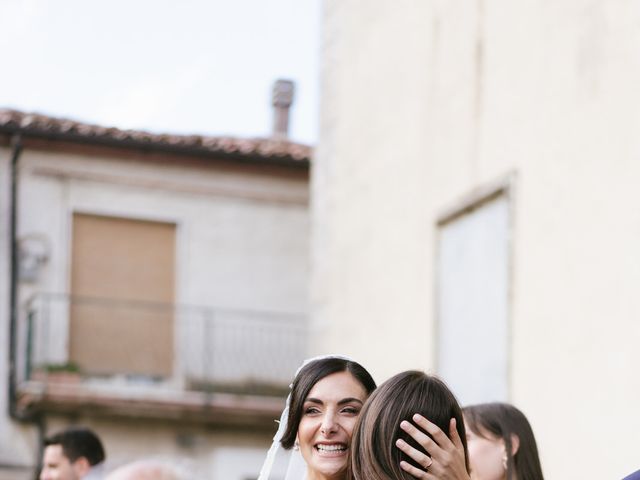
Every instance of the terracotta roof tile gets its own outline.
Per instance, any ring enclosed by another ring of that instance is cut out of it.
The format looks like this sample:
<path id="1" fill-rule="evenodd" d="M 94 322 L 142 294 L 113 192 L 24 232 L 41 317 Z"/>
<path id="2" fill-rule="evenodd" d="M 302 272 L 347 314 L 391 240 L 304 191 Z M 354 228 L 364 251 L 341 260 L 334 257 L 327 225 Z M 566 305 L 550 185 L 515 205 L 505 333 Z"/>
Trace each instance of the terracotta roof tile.
<path id="1" fill-rule="evenodd" d="M 224 136 L 176 135 L 170 134 L 157 134 L 136 130 L 125 130 L 86 123 L 34 113 L 27 113 L 10 109 L 0 109 L 0 132 L 21 132 L 27 135 L 42 136 L 57 136 L 73 138 L 82 138 L 88 141 L 109 141 L 152 146 L 191 149 L 214 153 L 236 154 L 261 157 L 267 159 L 287 159 L 304 163 L 310 161 L 312 150 L 310 146 L 285 140 L 266 138 L 239 138 Z"/>

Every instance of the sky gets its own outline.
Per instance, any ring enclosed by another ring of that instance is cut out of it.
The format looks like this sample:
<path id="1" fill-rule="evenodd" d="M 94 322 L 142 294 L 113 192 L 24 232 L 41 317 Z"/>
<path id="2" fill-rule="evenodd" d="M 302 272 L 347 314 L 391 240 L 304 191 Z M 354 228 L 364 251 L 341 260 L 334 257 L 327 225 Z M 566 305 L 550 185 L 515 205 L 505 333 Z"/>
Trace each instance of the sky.
<path id="1" fill-rule="evenodd" d="M 296 91 L 290 126 L 290 137 L 297 142 L 313 144 L 317 139 L 320 47 L 320 0 L 24 0 L 0 0 L 0 49 L 3 57 L 0 72 L 0 108 L 11 108 L 126 129 L 138 129 L 159 133 L 226 135 L 242 137 L 264 137 L 270 134 L 272 126 L 271 88 L 277 77 L 295 80 Z"/>

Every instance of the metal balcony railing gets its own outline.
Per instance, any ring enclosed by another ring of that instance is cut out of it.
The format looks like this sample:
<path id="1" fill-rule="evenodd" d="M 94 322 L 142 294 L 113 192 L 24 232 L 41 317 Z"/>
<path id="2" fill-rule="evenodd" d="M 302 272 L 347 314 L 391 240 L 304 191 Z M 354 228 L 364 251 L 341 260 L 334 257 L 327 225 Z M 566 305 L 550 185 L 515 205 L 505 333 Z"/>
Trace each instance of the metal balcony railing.
<path id="1" fill-rule="evenodd" d="M 23 380 L 47 381 L 62 373 L 74 375 L 85 381 L 131 386 L 202 391 L 281 395 L 286 388 L 296 368 L 306 355 L 307 321 L 304 315 L 164 304 L 144 301 L 81 297 L 58 294 L 37 294 L 27 304 L 23 333 Z"/>

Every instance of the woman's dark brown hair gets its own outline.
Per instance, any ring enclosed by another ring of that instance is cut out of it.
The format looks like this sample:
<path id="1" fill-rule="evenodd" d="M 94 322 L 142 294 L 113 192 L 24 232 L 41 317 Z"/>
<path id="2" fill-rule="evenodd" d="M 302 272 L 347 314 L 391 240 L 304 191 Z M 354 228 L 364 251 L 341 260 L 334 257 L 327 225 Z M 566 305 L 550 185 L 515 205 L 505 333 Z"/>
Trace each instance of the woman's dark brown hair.
<path id="1" fill-rule="evenodd" d="M 313 361 L 304 366 L 296 376 L 292 385 L 289 410 L 287 420 L 287 427 L 281 440 L 282 448 L 291 449 L 295 442 L 299 425 L 302 415 L 304 403 L 310 391 L 318 381 L 332 374 L 347 371 L 362 385 L 368 396 L 376 387 L 375 382 L 366 369 L 356 362 L 338 357 L 328 357 Z"/>
<path id="2" fill-rule="evenodd" d="M 465 429 L 461 409 L 454 395 L 440 379 L 420 371 L 407 371 L 396 375 L 381 385 L 367 400 L 356 425 L 352 439 L 351 476 L 354 480 L 416 480 L 413 476 L 401 469 L 400 462 L 404 460 L 415 465 L 413 461 L 396 447 L 395 442 L 399 437 L 422 452 L 427 453 L 417 442 L 400 428 L 400 423 L 404 420 L 411 421 L 414 414 L 419 413 L 437 426 L 448 435 L 451 417 L 456 419 L 456 428 L 464 447 L 466 464 L 468 469 L 468 461 Z"/>
<path id="3" fill-rule="evenodd" d="M 507 456 L 506 469 L 506 480 L 512 480 L 516 478 L 520 480 L 543 480 L 543 476 L 536 441 L 530 425 L 524 414 L 518 409 L 512 405 L 504 403 L 487 403 L 464 407 L 463 412 L 467 428 L 477 435 L 486 438 L 503 439 Z M 516 453 L 512 455 L 512 439 L 514 435 L 518 438 L 519 444 Z"/>

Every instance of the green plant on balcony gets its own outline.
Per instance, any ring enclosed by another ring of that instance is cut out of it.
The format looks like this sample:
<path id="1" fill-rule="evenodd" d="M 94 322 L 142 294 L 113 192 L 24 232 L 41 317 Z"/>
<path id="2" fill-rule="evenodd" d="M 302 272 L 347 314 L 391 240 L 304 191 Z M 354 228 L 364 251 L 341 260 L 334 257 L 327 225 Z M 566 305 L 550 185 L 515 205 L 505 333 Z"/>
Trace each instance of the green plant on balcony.
<path id="1" fill-rule="evenodd" d="M 39 366 L 33 373 L 31 379 L 33 380 L 51 382 L 78 383 L 81 378 L 81 368 L 74 362 L 66 362 L 64 363 L 50 363 Z"/>

